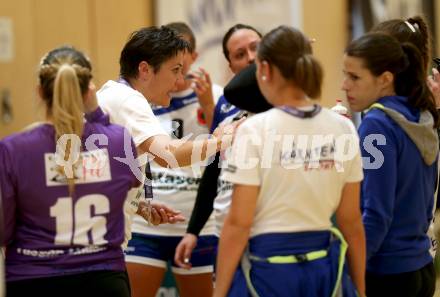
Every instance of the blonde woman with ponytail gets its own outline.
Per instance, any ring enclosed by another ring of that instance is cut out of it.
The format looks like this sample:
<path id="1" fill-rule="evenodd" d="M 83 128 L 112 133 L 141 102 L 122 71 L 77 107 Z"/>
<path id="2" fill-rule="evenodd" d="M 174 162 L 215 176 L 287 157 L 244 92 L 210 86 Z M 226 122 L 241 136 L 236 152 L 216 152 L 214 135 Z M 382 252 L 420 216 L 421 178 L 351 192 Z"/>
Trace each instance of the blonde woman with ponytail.
<path id="1" fill-rule="evenodd" d="M 61 64 L 63 65 L 49 66 L 51 72 L 57 70 L 54 82 L 53 98 L 52 103 L 52 108 L 48 117 L 53 124 L 58 142 L 57 143 L 62 145 L 65 149 L 63 153 L 65 160 L 69 160 L 71 152 L 77 143 L 70 139 L 65 143 L 63 135 L 74 135 L 79 138 L 82 136 L 84 127 L 83 117 L 84 107 L 80 85 L 78 77 L 82 77 L 86 78 L 90 76 L 87 72 L 87 68 L 85 69 L 79 66 L 75 67 L 69 64 Z M 77 163 L 71 164 L 68 168 L 61 166 L 57 168 L 58 172 L 66 178 L 68 184 L 70 197 L 74 190 L 74 174 L 66 174 L 66 171 L 73 173 L 75 165 L 79 165 Z"/>
<path id="2" fill-rule="evenodd" d="M 2 213 L 0 217 L 5 230 L 0 245 L 6 247 L 5 264 L 7 296 L 130 296 L 130 289 L 121 246 L 124 240 L 124 205 L 128 191 L 140 184 L 129 166 L 117 160 L 130 154 L 136 157 L 136 148 L 124 128 L 109 123 L 109 119 L 98 106 L 91 74 L 92 67 L 88 59 L 79 51 L 71 47 L 64 46 L 51 51 L 42 59 L 39 70 L 39 94 L 46 107 L 46 121 L 23 132 L 4 138 L 0 143 L 0 180 Z M 172 220 L 177 214 L 166 208 L 170 216 L 163 219 L 156 213 L 156 223 Z"/>
<path id="3" fill-rule="evenodd" d="M 320 97 L 323 72 L 320 65 L 312 54 L 310 42 L 299 30 L 281 25 L 264 36 L 259 46 L 257 56 L 257 81 L 262 93 L 275 108 L 249 118 L 238 129 L 229 160 L 229 165 L 223 178 L 234 184 L 231 208 L 222 230 L 217 265 L 215 297 L 226 296 L 356 296 L 356 288 L 360 296 L 364 296 L 365 250 L 365 240 L 359 204 L 359 183 L 362 179 L 362 171 L 358 141 L 355 129 L 351 121 L 317 104 L 312 100 Z M 335 212 L 341 232 L 332 228 L 331 217 Z M 347 259 L 353 286 L 344 267 L 347 241 L 348 245 Z M 351 155 L 345 154 L 346 140 L 348 140 Z"/>

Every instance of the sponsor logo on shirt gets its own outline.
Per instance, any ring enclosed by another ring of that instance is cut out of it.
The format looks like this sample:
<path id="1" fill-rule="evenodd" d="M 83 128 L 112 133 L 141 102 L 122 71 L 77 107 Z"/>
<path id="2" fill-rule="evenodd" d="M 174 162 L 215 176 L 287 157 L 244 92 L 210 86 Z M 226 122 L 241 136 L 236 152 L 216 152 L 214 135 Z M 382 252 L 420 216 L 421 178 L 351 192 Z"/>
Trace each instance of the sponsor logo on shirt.
<path id="1" fill-rule="evenodd" d="M 17 254 L 37 258 L 51 258 L 56 257 L 62 255 L 70 255 L 74 256 L 87 254 L 91 254 L 101 252 L 107 250 L 106 246 L 91 245 L 84 247 L 70 248 L 66 250 L 60 249 L 43 250 L 39 249 L 35 249 L 17 248 L 16 250 Z"/>
<path id="2" fill-rule="evenodd" d="M 225 181 L 226 180 L 220 180 L 219 178 L 218 185 L 218 191 L 219 195 L 226 195 L 228 193 L 232 193 L 233 187 L 233 183 Z"/>
<path id="3" fill-rule="evenodd" d="M 111 180 L 110 166 L 109 155 L 107 149 L 98 149 L 98 150 L 82 152 L 79 155 L 78 159 L 73 166 L 73 176 L 75 184 L 83 184 L 107 181 Z M 61 169 L 61 166 L 56 163 L 57 158 L 56 153 L 46 153 L 44 157 L 45 161 L 46 185 L 49 186 L 58 186 L 67 184 L 67 180 Z"/>
<path id="4" fill-rule="evenodd" d="M 304 168 L 305 171 L 318 170 L 332 170 L 337 162 L 334 155 L 335 153 L 335 143 L 333 140 L 332 142 L 326 143 L 310 148 L 303 145 L 299 145 L 294 141 L 290 150 L 285 151 L 281 152 L 280 159 L 281 165 L 286 168 L 291 166 L 296 167 L 297 164 Z"/>
<path id="5" fill-rule="evenodd" d="M 220 109 L 221 113 L 227 113 L 233 109 L 234 109 L 234 105 L 233 105 L 229 103 L 225 103 L 227 104 L 223 104 Z"/>
<path id="6" fill-rule="evenodd" d="M 159 190 L 165 191 L 169 190 L 188 191 L 192 191 L 196 192 L 198 188 L 200 181 L 200 177 L 194 177 L 174 174 L 153 172 L 152 174 L 153 184 L 153 190 Z"/>
<path id="7" fill-rule="evenodd" d="M 237 170 L 237 166 L 230 164 L 228 164 L 228 165 L 225 169 L 226 172 L 235 173 Z"/>
<path id="8" fill-rule="evenodd" d="M 196 97 L 195 98 L 187 99 L 186 99 L 182 101 L 184 105 L 187 105 L 198 102 L 198 98 Z"/>

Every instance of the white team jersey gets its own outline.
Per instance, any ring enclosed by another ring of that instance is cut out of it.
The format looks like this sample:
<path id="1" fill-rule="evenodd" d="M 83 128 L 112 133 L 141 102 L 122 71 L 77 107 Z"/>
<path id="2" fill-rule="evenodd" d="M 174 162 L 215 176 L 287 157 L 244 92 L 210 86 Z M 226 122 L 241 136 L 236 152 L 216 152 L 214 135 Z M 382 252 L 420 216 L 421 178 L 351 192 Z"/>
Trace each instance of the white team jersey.
<path id="1" fill-rule="evenodd" d="M 103 111 L 109 114 L 111 123 L 118 124 L 124 126 L 130 133 L 136 146 L 138 146 L 150 137 L 158 135 L 165 135 L 167 134 L 162 127 L 159 121 L 153 113 L 150 105 L 145 97 L 139 92 L 124 83 L 112 81 L 110 80 L 104 84 L 97 94 L 98 102 Z M 125 227 L 125 241 L 123 245 L 125 247 L 129 239 L 131 239 L 131 223 L 134 215 L 137 209 L 133 206 L 132 201 L 136 201 L 136 195 L 139 189 L 133 189 L 129 191 L 127 199 L 124 205 Z M 145 165 L 142 166 L 141 171 L 145 173 Z"/>
<path id="2" fill-rule="evenodd" d="M 231 152 L 231 147 L 221 152 L 220 158 L 219 165 L 222 169 L 218 180 L 217 195 L 214 201 L 213 210 L 214 208 L 215 222 L 215 236 L 220 237 L 222 227 L 230 207 L 232 195 L 233 184 L 223 179 L 223 172 L 225 168 L 227 168 L 228 157 L 230 156 Z M 233 120 L 241 111 L 238 110 L 237 113 L 231 115 L 225 118 L 220 124 L 230 124 Z"/>
<path id="3" fill-rule="evenodd" d="M 343 187 L 346 183 L 362 181 L 363 176 L 358 135 L 351 121 L 325 108 L 311 118 L 300 118 L 277 108 L 254 116 L 244 122 L 238 129 L 228 163 L 228 167 L 223 174 L 223 179 L 236 184 L 260 186 L 251 235 L 276 232 L 297 232 L 329 229 L 332 224 L 330 219 L 339 204 Z M 348 148 L 347 154 L 341 153 Z"/>
<path id="4" fill-rule="evenodd" d="M 110 114 L 110 122 L 124 126 L 130 133 L 133 138 L 135 145 L 138 146 L 151 136 L 162 135 L 168 134 L 164 130 L 156 117 L 153 113 L 150 105 L 145 97 L 141 93 L 122 83 L 113 81 L 110 80 L 104 84 L 100 90 L 97 93 L 98 102 L 103 111 Z"/>
<path id="5" fill-rule="evenodd" d="M 160 202 L 180 211 L 188 219 L 190 218 L 194 205 L 199 183 L 203 170 L 201 163 L 186 167 L 175 169 L 168 169 L 160 166 L 153 161 L 151 164 L 151 168 L 153 180 L 153 189 L 154 201 Z M 169 135 L 174 138 L 185 138 L 191 135 L 189 140 L 200 139 L 201 136 L 209 137 L 209 130 L 204 120 L 202 110 L 198 102 L 198 98 L 192 89 L 173 94 L 170 106 L 166 108 L 157 107 L 153 107 L 153 112 Z M 144 220 L 136 216 L 133 222 L 132 231 L 137 233 L 168 236 L 181 236 L 185 234 L 188 222 L 172 224 L 165 224 L 157 226 L 148 226 Z M 212 215 L 204 227 L 201 231 L 201 235 L 214 234 L 214 221 Z M 222 95 L 223 89 L 219 86 L 213 84 L 213 93 L 215 101 Z"/>

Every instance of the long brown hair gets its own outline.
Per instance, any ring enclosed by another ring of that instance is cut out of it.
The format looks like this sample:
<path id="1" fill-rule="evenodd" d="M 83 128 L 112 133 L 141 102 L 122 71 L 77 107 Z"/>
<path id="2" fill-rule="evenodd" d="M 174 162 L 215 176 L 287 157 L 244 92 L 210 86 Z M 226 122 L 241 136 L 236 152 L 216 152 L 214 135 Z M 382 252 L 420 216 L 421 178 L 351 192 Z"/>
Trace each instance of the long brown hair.
<path id="1" fill-rule="evenodd" d="M 321 89 L 323 78 L 323 71 L 321 65 L 312 54 L 312 50 L 310 40 L 300 31 L 292 27 L 284 26 L 279 26 L 271 31 L 263 37 L 258 49 L 258 57 L 261 61 L 265 61 L 277 67 L 285 79 L 292 80 L 297 86 L 303 90 L 308 97 L 313 98 L 318 98 L 321 93 Z"/>
<path id="2" fill-rule="evenodd" d="M 416 16 L 406 19 L 394 19 L 382 22 L 372 28 L 371 32 L 383 32 L 389 34 L 395 38 L 401 43 L 408 42 L 412 44 L 420 51 L 425 69 L 425 73 L 428 73 L 431 58 L 432 48 L 432 37 L 428 26 L 425 20 L 422 16 Z"/>
<path id="3" fill-rule="evenodd" d="M 378 76 L 387 71 L 391 72 L 394 76 L 394 89 L 397 95 L 406 96 L 410 105 L 421 110 L 428 110 L 432 115 L 434 119 L 434 126 L 439 127 L 439 116 L 435 104 L 434 98 L 426 83 L 426 74 L 422 56 L 420 52 L 413 44 L 408 42 L 400 43 L 391 35 L 377 32 L 378 33 L 369 33 L 351 42 L 345 51 L 348 56 L 356 57 L 363 60 L 364 67 L 368 69 L 374 76 Z"/>

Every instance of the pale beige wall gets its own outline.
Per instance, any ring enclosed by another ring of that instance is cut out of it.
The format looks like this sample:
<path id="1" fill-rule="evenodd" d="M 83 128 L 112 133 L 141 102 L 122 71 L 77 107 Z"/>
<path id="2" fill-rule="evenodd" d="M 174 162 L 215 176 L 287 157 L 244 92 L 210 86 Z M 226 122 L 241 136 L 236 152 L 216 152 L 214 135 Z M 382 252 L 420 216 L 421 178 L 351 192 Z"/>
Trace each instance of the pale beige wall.
<path id="1" fill-rule="evenodd" d="M 95 20 L 94 26 L 92 26 L 95 43 L 94 52 L 94 59 L 95 71 L 98 85 L 100 85 L 109 79 L 114 79 L 118 76 L 119 70 L 119 58 L 120 52 L 123 46 L 132 32 L 144 26 L 148 26 L 153 25 L 153 11 L 152 4 L 153 0 L 130 0 L 126 1 L 116 0 L 93 0 Z"/>
<path id="2" fill-rule="evenodd" d="M 439 39 L 440 33 L 440 3 L 437 2 L 439 1 L 435 1 L 435 10 L 434 14 L 436 22 L 436 35 L 438 35 L 434 38 L 434 42 L 436 46 L 436 56 L 439 57 L 440 55 L 440 37 Z"/>
<path id="3" fill-rule="evenodd" d="M 329 1 L 317 0 L 303 0 L 303 31 L 308 36 L 317 40 L 313 45 L 314 53 L 322 64 L 324 71 L 324 79 L 323 92 L 321 98 L 321 103 L 325 106 L 333 106 L 337 98 L 345 99 L 345 95 L 340 89 L 342 78 L 342 56 L 348 40 L 348 0 L 333 0 Z"/>
<path id="4" fill-rule="evenodd" d="M 17 130 L 18 127 L 17 122 L 21 125 L 28 122 L 34 118 L 36 105 L 34 98 L 35 91 L 34 84 L 34 66 L 36 62 L 34 49 L 36 39 L 34 35 L 29 33 L 34 27 L 34 23 L 33 12 L 34 6 L 32 1 L 0 1 L 0 16 L 6 16 L 11 18 L 13 23 L 14 40 L 13 47 L 14 49 L 13 60 L 9 62 L 0 62 L 0 91 L 7 89 L 10 93 L 14 117 L 14 121 L 7 125 L 0 122 L 0 138 Z"/>
<path id="5" fill-rule="evenodd" d="M 4 89 L 10 90 L 14 120 L 8 124 L 0 123 L 0 137 L 19 131 L 27 125 L 42 118 L 44 108 L 39 103 L 36 93 L 37 75 L 36 71 L 40 58 L 49 50 L 63 44 L 70 44 L 82 50 L 90 56 L 94 67 L 95 82 L 99 86 L 107 80 L 117 78 L 119 53 L 131 32 L 141 27 L 153 24 L 152 13 L 152 0 L 47 0 L 21 0 L 19 1 L 0 1 L 0 17 L 10 17 L 13 22 L 14 59 L 9 63 L 0 62 L 0 92 Z"/>
<path id="6" fill-rule="evenodd" d="M 18 131 L 26 125 L 38 119 L 37 98 L 35 90 L 37 65 L 41 56 L 50 49 L 64 43 L 72 44 L 88 53 L 93 62 L 95 81 L 98 87 L 107 80 L 117 77 L 119 67 L 118 62 L 120 50 L 131 32 L 139 27 L 153 24 L 153 0 L 22 0 L 18 1 L 0 1 L 0 17 L 10 17 L 13 21 L 15 57 L 12 62 L 5 63 L 0 62 L 0 91 L 5 88 L 10 90 L 15 121 L 6 125 L 0 122 L 0 138 L 13 132 Z M 341 64 L 343 52 L 348 40 L 348 0 L 303 0 L 303 30 L 310 37 L 316 38 L 317 42 L 313 45 L 315 54 L 321 62 L 325 71 L 324 87 L 321 101 L 324 106 L 332 106 L 337 98 L 346 99 L 340 88 L 342 79 Z M 435 38 L 437 49 L 437 55 L 440 55 L 440 38 Z M 440 19 L 440 5 L 436 5 L 436 19 Z M 437 22 L 436 32 L 440 33 L 440 22 Z"/>

